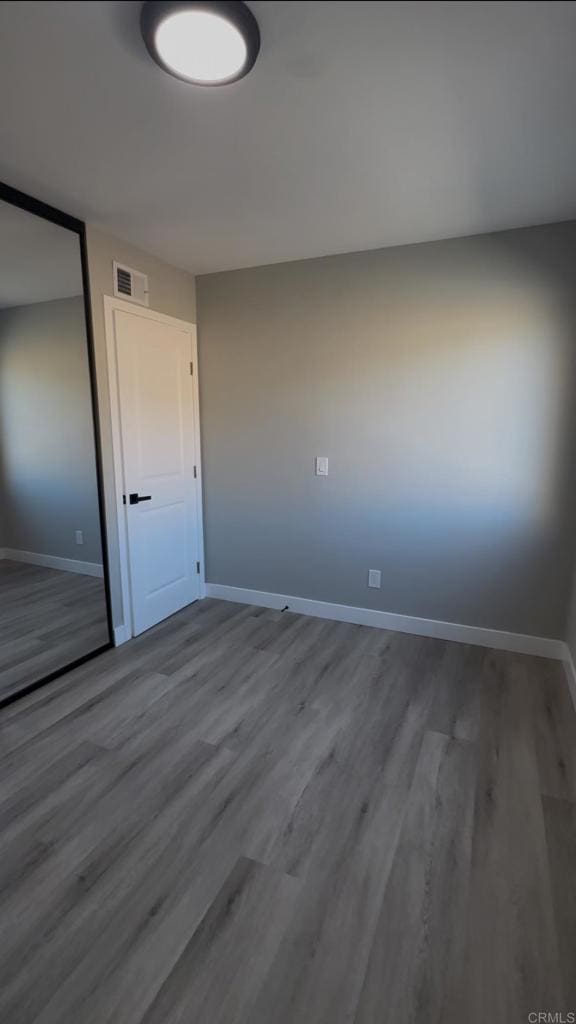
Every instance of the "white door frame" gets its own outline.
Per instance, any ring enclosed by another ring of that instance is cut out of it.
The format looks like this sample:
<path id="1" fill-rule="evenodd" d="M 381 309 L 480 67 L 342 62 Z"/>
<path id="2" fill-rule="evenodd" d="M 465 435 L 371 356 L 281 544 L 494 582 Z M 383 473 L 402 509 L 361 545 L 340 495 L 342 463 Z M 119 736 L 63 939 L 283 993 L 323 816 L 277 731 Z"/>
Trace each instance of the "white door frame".
<path id="1" fill-rule="evenodd" d="M 206 596 L 203 525 L 202 473 L 201 458 L 197 340 L 196 325 L 113 296 L 104 296 L 104 310 L 113 461 L 120 576 L 121 580 L 122 626 L 115 627 L 115 642 L 117 646 L 133 637 L 128 560 L 128 548 L 126 508 L 123 504 L 124 483 L 119 402 L 119 385 L 114 320 L 115 311 L 125 312 L 184 330 L 191 335 L 191 350 L 190 355 L 193 372 L 190 379 L 193 398 L 194 435 L 194 460 L 196 468 L 196 537 L 200 563 L 199 586 L 200 599 Z"/>

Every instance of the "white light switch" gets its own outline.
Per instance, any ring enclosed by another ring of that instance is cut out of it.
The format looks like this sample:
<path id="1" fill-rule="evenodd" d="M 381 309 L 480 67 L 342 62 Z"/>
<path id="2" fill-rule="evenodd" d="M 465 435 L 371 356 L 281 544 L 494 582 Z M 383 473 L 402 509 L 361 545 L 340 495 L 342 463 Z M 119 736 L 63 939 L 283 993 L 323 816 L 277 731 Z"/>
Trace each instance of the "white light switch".
<path id="1" fill-rule="evenodd" d="M 83 532 L 80 530 L 76 530 L 76 544 L 79 545 L 83 545 Z"/>
<path id="2" fill-rule="evenodd" d="M 317 456 L 315 460 L 315 472 L 316 476 L 328 476 L 328 457 L 321 457 Z"/>
<path id="3" fill-rule="evenodd" d="M 368 587 L 370 588 L 381 589 L 381 578 L 382 574 L 380 570 L 373 569 L 369 569 L 368 574 Z"/>

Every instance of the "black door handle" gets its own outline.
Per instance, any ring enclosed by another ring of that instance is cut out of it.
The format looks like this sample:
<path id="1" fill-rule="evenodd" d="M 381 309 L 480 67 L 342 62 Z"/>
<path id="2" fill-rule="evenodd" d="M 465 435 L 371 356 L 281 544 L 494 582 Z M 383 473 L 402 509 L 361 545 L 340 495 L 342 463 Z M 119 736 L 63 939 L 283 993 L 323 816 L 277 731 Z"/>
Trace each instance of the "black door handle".
<path id="1" fill-rule="evenodd" d="M 151 500 L 152 496 L 150 495 L 144 495 L 140 496 L 138 493 L 129 493 L 129 503 L 132 505 L 145 501 Z"/>

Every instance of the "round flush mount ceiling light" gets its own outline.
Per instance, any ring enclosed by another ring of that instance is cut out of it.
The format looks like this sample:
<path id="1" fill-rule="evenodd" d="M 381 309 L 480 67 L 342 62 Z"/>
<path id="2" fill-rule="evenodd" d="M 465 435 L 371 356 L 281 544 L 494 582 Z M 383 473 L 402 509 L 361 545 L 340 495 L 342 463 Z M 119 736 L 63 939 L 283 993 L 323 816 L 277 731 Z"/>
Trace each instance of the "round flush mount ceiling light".
<path id="1" fill-rule="evenodd" d="M 210 86 L 228 84 L 245 76 L 253 66 L 260 50 L 260 34 L 257 22 L 249 8 L 242 2 L 158 2 L 149 0 L 143 4 L 141 16 L 141 30 L 147 48 L 151 56 L 166 72 L 189 83 Z"/>

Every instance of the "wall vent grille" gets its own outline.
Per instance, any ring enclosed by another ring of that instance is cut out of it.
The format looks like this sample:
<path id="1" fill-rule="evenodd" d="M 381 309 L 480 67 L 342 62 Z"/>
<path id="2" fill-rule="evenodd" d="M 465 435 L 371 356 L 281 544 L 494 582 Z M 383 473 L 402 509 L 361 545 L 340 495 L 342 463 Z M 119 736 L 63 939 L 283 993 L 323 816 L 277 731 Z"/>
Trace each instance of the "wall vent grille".
<path id="1" fill-rule="evenodd" d="M 145 306 L 149 306 L 148 276 L 134 269 L 118 263 L 115 260 L 113 264 L 114 284 L 114 295 Z"/>

